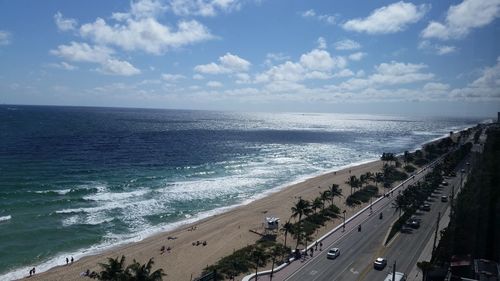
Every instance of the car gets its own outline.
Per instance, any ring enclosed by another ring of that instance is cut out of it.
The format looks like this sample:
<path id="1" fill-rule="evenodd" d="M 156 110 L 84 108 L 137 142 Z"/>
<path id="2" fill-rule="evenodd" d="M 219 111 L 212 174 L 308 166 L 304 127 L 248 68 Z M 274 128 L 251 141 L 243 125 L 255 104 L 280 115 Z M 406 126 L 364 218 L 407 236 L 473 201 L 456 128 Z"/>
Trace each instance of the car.
<path id="1" fill-rule="evenodd" d="M 340 255 L 340 251 L 339 248 L 332 248 L 328 251 L 327 256 L 327 258 L 330 259 L 334 259 Z"/>
<path id="2" fill-rule="evenodd" d="M 431 209 L 429 204 L 425 204 L 422 206 L 422 210 L 426 211 L 430 211 L 430 209 Z"/>
<path id="3" fill-rule="evenodd" d="M 400 231 L 402 233 L 412 233 L 413 229 L 412 228 L 405 225 L 403 225 Z"/>
<path id="4" fill-rule="evenodd" d="M 407 226 L 408 226 L 412 228 L 416 229 L 420 227 L 420 221 L 416 219 L 410 219 L 406 222 Z"/>
<path id="5" fill-rule="evenodd" d="M 448 196 L 443 195 L 442 197 L 441 195 L 441 202 L 447 202 L 448 200 Z"/>
<path id="6" fill-rule="evenodd" d="M 441 185 L 442 184 L 444 186 L 448 186 L 448 182 L 446 181 L 442 181 Z"/>
<path id="7" fill-rule="evenodd" d="M 380 258 L 377 258 L 374 262 L 374 269 L 381 270 L 383 270 L 387 264 L 387 260 L 384 258 L 378 257 Z"/>

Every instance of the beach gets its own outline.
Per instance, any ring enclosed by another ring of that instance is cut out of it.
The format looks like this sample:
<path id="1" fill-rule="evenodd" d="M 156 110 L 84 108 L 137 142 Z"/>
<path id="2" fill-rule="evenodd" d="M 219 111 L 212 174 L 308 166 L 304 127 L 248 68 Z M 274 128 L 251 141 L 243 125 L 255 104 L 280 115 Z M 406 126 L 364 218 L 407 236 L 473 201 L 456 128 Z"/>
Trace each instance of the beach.
<path id="1" fill-rule="evenodd" d="M 132 263 L 133 259 L 145 264 L 150 258 L 154 258 L 154 269 L 163 268 L 166 275 L 163 280 L 190 280 L 199 277 L 204 267 L 215 263 L 221 258 L 230 254 L 235 250 L 254 243 L 260 236 L 250 231 L 262 232 L 265 218 L 271 216 L 280 218 L 280 222 L 284 223 L 290 218 L 292 205 L 299 197 L 310 200 L 316 197 L 334 183 L 340 185 L 344 196 L 350 195 L 350 187 L 345 183 L 349 176 L 354 175 L 359 176 L 367 172 L 377 172 L 381 170 L 383 165 L 382 161 L 374 161 L 311 178 L 284 188 L 279 191 L 245 205 L 240 206 L 221 214 L 210 217 L 192 224 L 182 226 L 177 229 L 147 238 L 139 242 L 127 244 L 96 255 L 88 256 L 67 265 L 65 261 L 61 259 L 61 266 L 53 268 L 46 272 L 36 274 L 29 280 L 90 280 L 79 275 L 87 270 L 99 272 L 100 268 L 97 264 L 105 262 L 108 257 L 114 258 L 123 255 L 127 258 L 126 264 Z M 363 207 L 349 208 L 344 205 L 344 198 L 336 198 L 334 203 L 342 210 L 346 210 L 346 217 L 350 216 Z M 337 219 L 318 230 L 317 238 L 342 221 Z M 288 246 L 295 242 L 288 236 Z M 169 250 L 161 251 L 162 246 Z M 279 235 L 278 239 L 283 239 L 283 235 Z M 201 245 L 195 245 L 198 240 Z M 206 245 L 201 244 L 206 240 Z M 26 272 L 28 277 L 29 268 Z M 383 188 L 379 187 L 381 193 Z"/>

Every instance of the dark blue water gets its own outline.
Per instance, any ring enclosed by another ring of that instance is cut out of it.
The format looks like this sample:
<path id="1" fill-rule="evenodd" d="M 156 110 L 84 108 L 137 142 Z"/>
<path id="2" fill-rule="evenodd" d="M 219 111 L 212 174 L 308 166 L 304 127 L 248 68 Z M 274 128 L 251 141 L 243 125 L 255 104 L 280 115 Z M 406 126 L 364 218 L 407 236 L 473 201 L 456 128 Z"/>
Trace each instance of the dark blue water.
<path id="1" fill-rule="evenodd" d="M 200 111 L 99 108 L 18 106 L 0 106 L 0 278 L 20 277 L 20 270 L 35 265 L 44 270 L 58 263 L 61 255 L 69 253 L 77 258 L 110 246 L 140 239 L 157 231 L 168 229 L 183 221 L 196 220 L 230 206 L 257 198 L 270 190 L 310 176 L 379 157 L 382 152 L 401 152 L 418 148 L 421 144 L 454 131 L 478 124 L 479 119 L 435 118 L 420 118 L 395 116 L 277 113 L 239 113 Z"/>

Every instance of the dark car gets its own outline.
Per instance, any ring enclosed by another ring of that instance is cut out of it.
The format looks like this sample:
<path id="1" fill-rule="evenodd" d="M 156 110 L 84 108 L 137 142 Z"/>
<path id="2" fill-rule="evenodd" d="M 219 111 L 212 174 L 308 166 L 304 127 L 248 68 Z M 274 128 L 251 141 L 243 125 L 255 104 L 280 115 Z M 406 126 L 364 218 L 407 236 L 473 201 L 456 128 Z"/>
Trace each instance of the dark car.
<path id="1" fill-rule="evenodd" d="M 374 262 L 374 269 L 381 270 L 383 270 L 387 264 L 387 260 L 384 258 L 378 257 L 380 258 L 377 258 Z"/>
<path id="2" fill-rule="evenodd" d="M 441 197 L 441 202 L 448 202 L 448 196 L 444 196 L 446 195 L 442 196 Z"/>
<path id="3" fill-rule="evenodd" d="M 405 225 L 403 226 L 402 227 L 400 231 L 402 233 L 412 233 L 413 229 L 410 227 Z"/>
<path id="4" fill-rule="evenodd" d="M 407 226 L 408 226 L 412 228 L 417 229 L 420 227 L 420 221 L 417 219 L 410 219 L 406 222 Z"/>
<path id="5" fill-rule="evenodd" d="M 430 211 L 431 209 L 429 204 L 425 204 L 422 206 L 422 210 L 426 211 Z"/>
<path id="6" fill-rule="evenodd" d="M 441 185 L 442 184 L 444 186 L 448 186 L 448 182 L 446 181 L 442 181 Z"/>

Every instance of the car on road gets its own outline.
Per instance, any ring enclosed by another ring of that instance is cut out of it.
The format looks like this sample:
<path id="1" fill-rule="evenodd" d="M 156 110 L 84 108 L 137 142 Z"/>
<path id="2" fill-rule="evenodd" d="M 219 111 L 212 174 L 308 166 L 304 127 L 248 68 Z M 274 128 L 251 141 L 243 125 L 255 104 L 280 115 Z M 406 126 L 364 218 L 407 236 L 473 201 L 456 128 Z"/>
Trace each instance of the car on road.
<path id="1" fill-rule="evenodd" d="M 430 211 L 431 207 L 430 209 L 430 204 L 425 204 L 422 206 L 422 210 L 426 211 Z"/>
<path id="2" fill-rule="evenodd" d="M 340 255 L 340 251 L 339 248 L 332 248 L 328 251 L 327 256 L 327 258 L 330 259 L 334 259 Z"/>
<path id="3" fill-rule="evenodd" d="M 413 229 L 411 227 L 404 225 L 403 225 L 400 231 L 402 233 L 412 233 Z"/>
<path id="4" fill-rule="evenodd" d="M 414 219 L 413 218 L 409 219 L 406 223 L 406 225 L 412 228 L 416 229 L 420 227 L 420 221 L 418 219 Z"/>
<path id="5" fill-rule="evenodd" d="M 446 186 L 448 186 L 448 182 L 446 181 L 442 181 L 441 185 Z"/>
<path id="6" fill-rule="evenodd" d="M 384 258 L 381 257 L 377 258 L 374 262 L 374 269 L 381 270 L 383 270 L 387 264 L 387 260 Z"/>
<path id="7" fill-rule="evenodd" d="M 442 197 L 441 195 L 441 202 L 448 202 L 448 196 L 443 195 Z"/>

